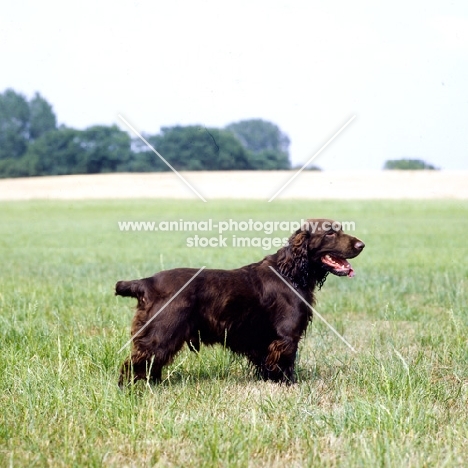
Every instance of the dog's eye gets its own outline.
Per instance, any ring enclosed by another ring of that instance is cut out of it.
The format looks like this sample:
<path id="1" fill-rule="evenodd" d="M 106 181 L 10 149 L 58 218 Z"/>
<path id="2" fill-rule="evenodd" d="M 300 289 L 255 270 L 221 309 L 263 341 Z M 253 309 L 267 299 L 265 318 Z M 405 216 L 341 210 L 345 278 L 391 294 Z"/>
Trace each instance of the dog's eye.
<path id="1" fill-rule="evenodd" d="M 326 234 L 326 236 L 333 236 L 337 233 L 335 231 L 331 230 L 332 231 L 328 231 Z"/>

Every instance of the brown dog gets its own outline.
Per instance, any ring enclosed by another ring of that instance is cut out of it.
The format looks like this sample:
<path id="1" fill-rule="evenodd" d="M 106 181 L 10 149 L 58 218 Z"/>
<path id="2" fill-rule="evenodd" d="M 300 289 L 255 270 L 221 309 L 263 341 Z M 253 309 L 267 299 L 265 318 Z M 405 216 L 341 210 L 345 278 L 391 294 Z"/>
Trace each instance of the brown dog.
<path id="1" fill-rule="evenodd" d="M 151 381 L 160 381 L 162 368 L 170 362 L 185 343 L 198 350 L 201 342 L 208 345 L 219 343 L 224 344 L 233 351 L 247 356 L 263 379 L 291 383 L 295 381 L 294 368 L 298 344 L 312 317 L 311 309 L 297 296 L 296 292 L 309 304 L 314 305 L 314 289 L 322 286 L 328 273 L 340 276 L 353 276 L 354 272 L 347 259 L 355 257 L 364 249 L 364 242 L 343 232 L 340 224 L 331 220 L 310 220 L 290 237 L 288 244 L 259 262 L 231 270 L 206 269 L 201 271 L 191 268 L 179 268 L 160 272 L 149 278 L 130 281 L 119 281 L 116 285 L 116 295 L 135 297 L 138 303 L 131 331 L 133 344 L 131 356 L 122 366 L 119 385 L 130 379 L 136 380 L 147 378 Z M 294 291 L 278 277 L 275 270 L 294 288 Z"/>

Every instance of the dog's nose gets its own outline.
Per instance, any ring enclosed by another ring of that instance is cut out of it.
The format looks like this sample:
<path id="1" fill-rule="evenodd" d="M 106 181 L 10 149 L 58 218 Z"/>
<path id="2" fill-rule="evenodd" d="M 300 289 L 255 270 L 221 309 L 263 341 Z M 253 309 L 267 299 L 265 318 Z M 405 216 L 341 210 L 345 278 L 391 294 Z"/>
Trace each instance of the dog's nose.
<path id="1" fill-rule="evenodd" d="M 365 246 L 365 244 L 361 241 L 357 241 L 354 246 L 356 250 L 362 251 Z"/>

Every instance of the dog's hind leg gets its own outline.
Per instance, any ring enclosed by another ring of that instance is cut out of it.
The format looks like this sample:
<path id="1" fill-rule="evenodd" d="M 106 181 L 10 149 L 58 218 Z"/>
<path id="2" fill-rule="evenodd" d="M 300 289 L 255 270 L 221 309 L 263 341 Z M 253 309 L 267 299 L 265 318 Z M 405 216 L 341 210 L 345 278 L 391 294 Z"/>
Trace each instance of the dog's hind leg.
<path id="1" fill-rule="evenodd" d="M 133 330 L 134 337 L 131 357 L 122 366 L 119 384 L 122 385 L 125 381 L 129 381 L 133 376 L 133 381 L 144 379 L 148 379 L 151 383 L 156 383 L 162 381 L 162 368 L 172 362 L 175 356 L 180 350 L 185 342 L 190 340 L 193 336 L 186 320 L 179 314 L 178 320 L 174 320 L 174 314 L 167 310 L 167 315 L 162 317 L 157 317 L 150 325 L 144 329 L 142 333 L 137 335 L 138 329 Z M 172 316 L 172 320 L 168 320 L 168 316 Z"/>
<path id="2" fill-rule="evenodd" d="M 124 362 L 121 368 L 119 382 L 120 387 L 127 383 L 146 379 L 153 383 L 161 382 L 162 366 L 157 362 L 155 362 L 155 356 L 143 356 L 139 353 L 131 353 L 133 355 Z"/>

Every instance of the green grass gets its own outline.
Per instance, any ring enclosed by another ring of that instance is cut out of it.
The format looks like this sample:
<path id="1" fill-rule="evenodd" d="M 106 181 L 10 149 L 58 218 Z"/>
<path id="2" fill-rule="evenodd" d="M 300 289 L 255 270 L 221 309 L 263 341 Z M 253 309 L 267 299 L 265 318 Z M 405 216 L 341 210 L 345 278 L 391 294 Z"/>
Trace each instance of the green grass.
<path id="1" fill-rule="evenodd" d="M 73 202 L 46 201 L 3 203 L 0 207 L 0 348 L 0 466 L 207 466 L 271 467 L 298 466 L 389 466 L 467 466 L 468 437 L 468 264 L 467 257 L 468 204 L 454 201 L 395 202 L 303 201 L 247 202 L 223 201 L 209 202 L 153 201 Z M 151 387 L 142 382 L 123 392 L 117 388 L 118 368 L 129 352 L 117 353 L 128 339 L 134 301 L 113 296 L 115 281 L 151 275 L 160 269 L 181 266 L 231 268 L 261 259 L 267 252 L 259 248 L 187 248 L 185 232 L 119 232 L 117 220 L 197 220 L 234 218 L 240 220 L 290 220 L 323 216 L 356 222 L 356 234 L 368 244 L 362 255 L 352 261 L 355 279 L 330 277 L 318 295 L 317 309 L 358 349 L 355 356 L 320 321 L 315 320 L 301 344 L 297 386 L 287 387 L 257 380 L 245 360 L 220 347 L 204 348 L 197 354 L 184 350 L 164 373 L 163 384 Z"/>

